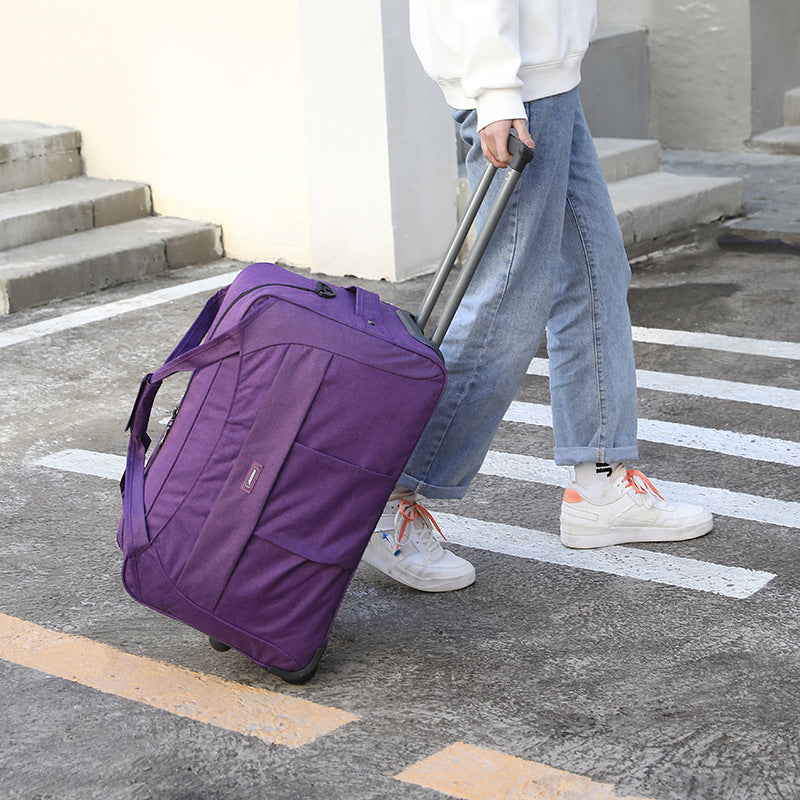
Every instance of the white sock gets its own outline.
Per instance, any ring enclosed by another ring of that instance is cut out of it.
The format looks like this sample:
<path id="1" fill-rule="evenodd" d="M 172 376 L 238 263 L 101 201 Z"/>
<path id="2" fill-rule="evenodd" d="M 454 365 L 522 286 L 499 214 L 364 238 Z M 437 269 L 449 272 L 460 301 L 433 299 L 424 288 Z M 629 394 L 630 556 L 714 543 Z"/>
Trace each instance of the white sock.
<path id="1" fill-rule="evenodd" d="M 612 471 L 618 464 L 613 464 L 586 462 L 574 466 L 575 476 L 575 482 L 582 488 L 592 492 L 602 491 L 608 484 Z"/>

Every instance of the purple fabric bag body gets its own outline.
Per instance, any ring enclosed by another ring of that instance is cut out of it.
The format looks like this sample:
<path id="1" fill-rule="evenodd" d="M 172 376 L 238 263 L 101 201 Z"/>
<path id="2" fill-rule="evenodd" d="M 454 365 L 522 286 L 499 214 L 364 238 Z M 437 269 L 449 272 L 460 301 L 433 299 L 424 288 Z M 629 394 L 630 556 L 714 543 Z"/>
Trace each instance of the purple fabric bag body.
<path id="1" fill-rule="evenodd" d="M 300 683 L 314 674 L 341 601 L 385 503 L 444 390 L 446 372 L 438 351 L 421 336 L 408 315 L 360 288 L 331 287 L 271 264 L 253 264 L 213 297 L 162 368 L 144 378 L 129 423 L 131 433 L 123 492 L 123 516 L 117 537 L 123 552 L 123 583 L 133 598 L 230 646 L 287 680 Z M 154 399 L 164 377 L 187 370 L 192 376 L 177 413 L 145 467 L 148 422 Z"/>

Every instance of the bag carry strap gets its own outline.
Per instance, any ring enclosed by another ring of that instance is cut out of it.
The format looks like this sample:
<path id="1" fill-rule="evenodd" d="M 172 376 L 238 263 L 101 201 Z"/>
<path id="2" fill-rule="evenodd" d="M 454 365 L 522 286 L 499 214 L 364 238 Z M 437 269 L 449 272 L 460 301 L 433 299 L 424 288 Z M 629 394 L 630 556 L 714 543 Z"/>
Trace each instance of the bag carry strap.
<path id="1" fill-rule="evenodd" d="M 215 608 L 262 514 L 267 500 L 300 428 L 323 380 L 333 355 L 316 349 L 289 347 L 286 352 L 268 388 L 245 441 L 176 581 L 176 587 L 197 605 L 208 610 Z"/>
<path id="2" fill-rule="evenodd" d="M 179 343 L 156 373 L 149 373 L 142 381 L 128 421 L 124 431 L 135 431 L 136 435 L 146 438 L 147 425 L 154 397 L 160 387 L 161 380 L 179 369 L 179 360 L 197 348 L 210 329 L 211 325 L 225 298 L 228 287 L 225 287 L 212 296 Z M 149 438 L 146 445 L 149 446 Z"/>
<path id="3" fill-rule="evenodd" d="M 165 364 L 182 355 L 191 349 L 201 344 L 211 327 L 212 323 L 223 303 L 228 291 L 229 287 L 224 287 L 217 292 L 206 302 L 205 306 L 177 346 L 166 360 Z"/>
<path id="4" fill-rule="evenodd" d="M 533 151 L 514 136 L 509 136 L 508 148 L 512 156 L 505 181 L 485 223 L 462 267 L 456 284 L 443 309 L 431 338 L 434 345 L 440 346 L 473 276 L 525 167 L 533 159 Z M 459 224 L 443 259 L 433 278 L 416 316 L 417 324 L 422 331 L 429 319 L 459 254 L 496 173 L 497 169 L 490 163 L 486 168 Z"/>
<path id="5" fill-rule="evenodd" d="M 226 289 L 222 289 L 209 299 L 204 308 L 178 345 L 160 369 L 143 377 L 126 429 L 130 433 L 125 472 L 122 483 L 124 527 L 122 541 L 124 554 L 128 555 L 147 546 L 149 539 L 147 531 L 144 495 L 144 477 L 146 453 L 151 443 L 147 430 L 154 401 L 164 378 L 181 371 L 192 371 L 212 364 L 221 359 L 239 352 L 241 348 L 241 333 L 257 313 L 257 309 L 249 314 L 222 336 L 201 344 L 225 298 Z"/>

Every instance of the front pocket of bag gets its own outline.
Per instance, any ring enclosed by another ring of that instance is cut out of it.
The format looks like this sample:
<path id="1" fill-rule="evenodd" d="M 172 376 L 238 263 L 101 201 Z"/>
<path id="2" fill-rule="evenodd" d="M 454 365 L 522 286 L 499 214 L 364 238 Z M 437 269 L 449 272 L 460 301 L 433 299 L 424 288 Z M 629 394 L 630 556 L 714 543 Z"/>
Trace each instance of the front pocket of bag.
<path id="1" fill-rule="evenodd" d="M 398 476 L 373 472 L 295 442 L 279 474 L 254 534 L 291 552 L 313 561 L 352 568 L 356 566 Z"/>

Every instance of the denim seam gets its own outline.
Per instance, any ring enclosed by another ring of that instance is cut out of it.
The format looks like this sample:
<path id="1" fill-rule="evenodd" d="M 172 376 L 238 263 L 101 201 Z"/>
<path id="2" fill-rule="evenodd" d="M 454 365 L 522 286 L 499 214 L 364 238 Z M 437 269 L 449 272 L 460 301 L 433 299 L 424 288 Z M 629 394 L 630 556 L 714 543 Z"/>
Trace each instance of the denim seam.
<path id="1" fill-rule="evenodd" d="M 514 234 L 505 272 L 505 279 L 503 288 L 498 296 L 479 357 L 475 361 L 469 379 L 465 382 L 461 393 L 452 405 L 450 414 L 440 436 L 425 465 L 423 483 L 427 483 L 427 477 L 433 462 L 438 454 L 450 428 L 460 405 L 474 383 L 476 373 L 486 354 L 489 339 L 493 333 L 500 307 L 507 293 L 510 279 L 510 269 L 518 243 L 518 191 L 515 191 L 505 211 L 506 216 L 510 219 Z"/>
<path id="2" fill-rule="evenodd" d="M 600 349 L 598 345 L 598 322 L 597 293 L 596 289 L 592 254 L 578 214 L 568 191 L 566 201 L 574 220 L 586 261 L 587 275 L 589 283 L 591 307 L 591 315 L 597 396 L 600 414 L 600 426 L 597 449 L 597 461 L 604 461 L 604 443 L 606 426 L 605 415 L 605 405 L 602 384 L 602 367 Z"/>

